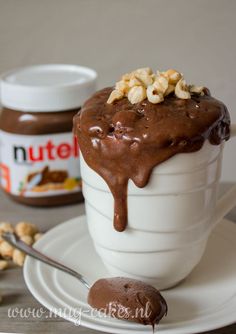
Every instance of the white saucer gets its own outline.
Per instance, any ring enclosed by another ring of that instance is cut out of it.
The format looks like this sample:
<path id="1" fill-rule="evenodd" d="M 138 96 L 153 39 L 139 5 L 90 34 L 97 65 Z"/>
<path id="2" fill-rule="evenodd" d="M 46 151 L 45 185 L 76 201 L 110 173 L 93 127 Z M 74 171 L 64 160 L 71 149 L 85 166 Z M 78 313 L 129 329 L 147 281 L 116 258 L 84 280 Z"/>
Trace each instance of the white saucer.
<path id="1" fill-rule="evenodd" d="M 178 286 L 162 293 L 167 301 L 169 309 L 168 314 L 156 328 L 157 334 L 192 334 L 214 329 L 236 322 L 236 225 L 230 221 L 224 220 L 215 230 L 209 241 L 206 252 L 201 262 L 187 279 Z M 24 268 L 24 275 L 27 286 L 36 299 L 47 308 L 69 320 L 78 324 L 79 320 L 82 326 L 106 332 L 117 333 L 151 333 L 151 327 L 100 316 L 97 312 L 91 316 L 91 310 L 86 301 L 87 291 L 76 279 L 68 275 L 39 262 L 31 258 L 27 257 Z M 46 233 L 36 244 L 36 248 L 80 272 L 92 283 L 99 278 L 109 276 L 94 249 L 87 229 L 85 215 L 64 223 Z M 81 314 L 73 314 L 72 308 L 81 309 Z"/>

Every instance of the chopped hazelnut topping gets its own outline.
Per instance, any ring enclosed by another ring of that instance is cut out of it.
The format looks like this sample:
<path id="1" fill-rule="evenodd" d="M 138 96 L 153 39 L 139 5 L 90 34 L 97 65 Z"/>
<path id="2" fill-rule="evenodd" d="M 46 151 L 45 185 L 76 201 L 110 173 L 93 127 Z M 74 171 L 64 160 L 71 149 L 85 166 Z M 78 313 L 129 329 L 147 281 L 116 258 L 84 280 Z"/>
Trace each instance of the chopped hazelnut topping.
<path id="1" fill-rule="evenodd" d="M 127 97 L 129 101 L 133 104 L 138 103 L 142 101 L 147 98 L 149 102 L 154 104 L 161 103 L 165 97 L 172 93 L 175 93 L 175 96 L 181 99 L 190 99 L 192 94 L 204 95 L 204 87 L 200 86 L 191 85 L 187 85 L 182 74 L 174 69 L 169 69 L 163 72 L 157 71 L 156 74 L 149 68 L 140 68 L 134 71 L 127 73 L 122 76 L 121 80 L 116 83 L 115 88 L 111 93 L 107 101 L 108 104 L 112 104 L 113 102 L 121 99 Z"/>

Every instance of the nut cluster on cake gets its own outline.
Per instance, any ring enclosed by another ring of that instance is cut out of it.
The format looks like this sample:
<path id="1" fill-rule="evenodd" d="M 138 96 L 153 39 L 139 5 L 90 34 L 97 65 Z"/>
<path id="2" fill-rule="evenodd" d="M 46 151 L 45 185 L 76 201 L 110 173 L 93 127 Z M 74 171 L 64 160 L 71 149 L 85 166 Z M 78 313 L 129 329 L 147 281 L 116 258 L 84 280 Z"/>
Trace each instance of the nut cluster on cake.
<path id="1" fill-rule="evenodd" d="M 122 79 L 115 84 L 115 89 L 111 93 L 107 101 L 108 104 L 111 104 L 115 101 L 127 97 L 129 101 L 133 104 L 141 102 L 147 98 L 149 102 L 154 104 L 161 103 L 165 97 L 174 92 L 177 98 L 184 99 L 190 99 L 192 94 L 197 94 L 204 95 L 204 86 L 187 85 L 186 81 L 181 73 L 173 69 L 168 70 L 163 72 L 158 71 L 154 74 L 150 67 L 138 69 L 129 73 L 124 74 L 121 78 Z"/>

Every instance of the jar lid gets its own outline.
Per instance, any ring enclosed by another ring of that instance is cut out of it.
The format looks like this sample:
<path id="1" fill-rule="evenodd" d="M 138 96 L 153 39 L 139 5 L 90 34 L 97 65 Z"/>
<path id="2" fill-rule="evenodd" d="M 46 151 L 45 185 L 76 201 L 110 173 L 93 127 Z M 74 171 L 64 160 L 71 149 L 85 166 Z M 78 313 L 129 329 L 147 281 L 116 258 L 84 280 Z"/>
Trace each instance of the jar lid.
<path id="1" fill-rule="evenodd" d="M 1 101 L 2 105 L 8 108 L 21 111 L 40 112 L 47 112 L 67 110 L 80 107 L 91 94 L 95 92 L 96 86 L 97 73 L 93 70 L 89 68 L 75 65 L 63 64 L 50 64 L 46 65 L 39 65 L 20 68 L 6 73 L 1 76 L 1 81 L 0 85 L 1 91 Z"/>

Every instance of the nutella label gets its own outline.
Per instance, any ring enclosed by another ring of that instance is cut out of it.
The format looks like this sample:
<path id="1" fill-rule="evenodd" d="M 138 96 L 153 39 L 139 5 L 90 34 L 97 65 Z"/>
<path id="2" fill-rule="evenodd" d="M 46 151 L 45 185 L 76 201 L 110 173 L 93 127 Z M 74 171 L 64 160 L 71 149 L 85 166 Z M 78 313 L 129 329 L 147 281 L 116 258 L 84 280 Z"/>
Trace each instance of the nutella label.
<path id="1" fill-rule="evenodd" d="M 1 185 L 4 190 L 14 195 L 28 197 L 42 197 L 60 195 L 81 191 L 81 180 L 79 162 L 79 149 L 77 141 L 71 132 L 67 133 L 48 135 L 18 135 L 0 131 L 0 175 Z"/>

